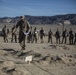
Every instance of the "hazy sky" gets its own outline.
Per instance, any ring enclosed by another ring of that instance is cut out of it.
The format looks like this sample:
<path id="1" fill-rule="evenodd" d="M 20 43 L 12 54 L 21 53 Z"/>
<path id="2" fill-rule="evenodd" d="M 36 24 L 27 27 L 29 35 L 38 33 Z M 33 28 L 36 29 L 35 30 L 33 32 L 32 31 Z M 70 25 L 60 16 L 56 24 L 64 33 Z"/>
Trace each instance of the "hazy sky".
<path id="1" fill-rule="evenodd" d="M 62 14 L 72 14 L 70 13 L 76 14 L 76 0 L 0 0 L 0 17 L 4 17 L 7 16 L 11 17 L 23 15 L 27 15 L 38 16 L 50 16 Z"/>

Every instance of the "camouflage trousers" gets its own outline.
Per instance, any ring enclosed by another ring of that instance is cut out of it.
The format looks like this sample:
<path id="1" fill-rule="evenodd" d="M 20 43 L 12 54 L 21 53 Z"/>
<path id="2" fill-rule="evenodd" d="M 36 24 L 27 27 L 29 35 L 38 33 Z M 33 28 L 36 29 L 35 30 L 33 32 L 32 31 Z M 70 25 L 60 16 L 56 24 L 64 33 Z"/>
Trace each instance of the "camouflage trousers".
<path id="1" fill-rule="evenodd" d="M 23 32 L 19 32 L 19 41 L 21 48 L 25 48 L 25 36 Z"/>
<path id="2" fill-rule="evenodd" d="M 17 43 L 17 35 L 13 33 L 12 32 L 12 37 L 11 42 L 13 42 L 14 38 L 16 43 Z"/>
<path id="3" fill-rule="evenodd" d="M 52 36 L 50 37 L 48 37 L 48 44 L 51 40 L 51 45 L 52 43 Z"/>
<path id="4" fill-rule="evenodd" d="M 4 42 L 8 42 L 8 37 L 7 39 L 8 35 L 5 35 L 3 36 Z"/>

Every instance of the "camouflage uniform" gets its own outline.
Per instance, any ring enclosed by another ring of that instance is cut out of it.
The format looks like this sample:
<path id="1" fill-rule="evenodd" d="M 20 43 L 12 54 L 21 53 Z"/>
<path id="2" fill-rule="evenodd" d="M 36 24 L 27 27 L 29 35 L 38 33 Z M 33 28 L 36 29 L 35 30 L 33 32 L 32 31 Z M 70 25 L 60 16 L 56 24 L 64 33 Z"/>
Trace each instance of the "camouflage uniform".
<path id="1" fill-rule="evenodd" d="M 7 27 L 6 26 L 6 24 L 2 30 L 4 42 L 8 42 L 8 37 L 7 39 L 8 36 L 8 32 L 9 34 Z"/>
<path id="2" fill-rule="evenodd" d="M 60 33 L 58 29 L 57 30 L 55 34 L 56 40 L 57 45 L 59 43 L 60 45 Z"/>
<path id="3" fill-rule="evenodd" d="M 32 38 L 34 43 L 34 40 L 36 44 L 37 42 L 37 31 L 36 26 L 35 28 L 32 35 L 34 36 Z"/>
<path id="4" fill-rule="evenodd" d="M 17 43 L 17 37 L 16 30 L 16 26 L 14 25 L 12 29 L 12 37 L 11 42 L 13 42 L 14 37 L 15 39 L 15 43 Z"/>
<path id="5" fill-rule="evenodd" d="M 40 35 L 41 43 L 45 42 L 44 41 L 43 38 L 45 36 L 43 28 L 41 26 Z"/>
<path id="6" fill-rule="evenodd" d="M 76 31 L 75 34 L 74 44 L 76 44 Z"/>
<path id="7" fill-rule="evenodd" d="M 70 29 L 69 34 L 69 44 L 73 44 L 73 41 L 74 37 L 72 29 Z"/>
<path id="8" fill-rule="evenodd" d="M 52 34 L 53 34 L 51 30 L 50 28 L 50 31 L 48 33 L 48 43 L 49 43 L 51 39 L 51 45 L 52 43 Z"/>
<path id="9" fill-rule="evenodd" d="M 64 32 L 63 30 L 62 37 L 62 44 L 64 40 L 66 41 L 64 42 L 66 45 L 67 39 L 68 34 L 66 28 Z"/>
<path id="10" fill-rule="evenodd" d="M 28 32 L 29 28 L 29 24 L 28 21 L 25 20 L 24 22 L 24 19 L 22 19 L 17 23 L 16 28 L 20 27 L 19 28 L 19 41 L 20 45 L 22 48 L 23 51 L 25 48 L 25 34 L 23 33 Z"/>
<path id="11" fill-rule="evenodd" d="M 28 43 L 32 43 L 33 41 L 33 34 L 32 27 L 30 27 L 29 33 L 27 39 Z"/>

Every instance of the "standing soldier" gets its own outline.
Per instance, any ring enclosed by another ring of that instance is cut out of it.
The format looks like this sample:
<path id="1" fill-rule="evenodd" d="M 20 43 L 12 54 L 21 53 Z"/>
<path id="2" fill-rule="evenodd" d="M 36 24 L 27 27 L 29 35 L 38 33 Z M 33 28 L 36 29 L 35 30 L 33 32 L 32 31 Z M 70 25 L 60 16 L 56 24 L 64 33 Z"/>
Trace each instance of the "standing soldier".
<path id="1" fill-rule="evenodd" d="M 50 28 L 50 31 L 48 33 L 48 43 L 49 43 L 51 39 L 51 45 L 52 43 L 52 37 L 53 33 L 52 32 Z"/>
<path id="2" fill-rule="evenodd" d="M 57 30 L 55 34 L 56 40 L 57 45 L 59 43 L 60 45 L 60 33 L 58 29 Z"/>
<path id="3" fill-rule="evenodd" d="M 62 33 L 62 45 L 64 40 L 66 41 L 64 42 L 66 45 L 67 39 L 68 34 L 66 28 Z"/>
<path id="4" fill-rule="evenodd" d="M 20 50 L 25 50 L 25 34 L 24 33 L 29 31 L 29 22 L 26 20 L 24 20 L 24 16 L 21 16 L 20 19 L 21 20 L 17 23 L 16 28 L 20 27 L 19 28 L 19 42 L 22 49 Z"/>
<path id="5" fill-rule="evenodd" d="M 28 38 L 27 36 L 28 43 L 32 43 L 33 41 L 33 35 L 32 26 L 31 26 L 29 31 Z"/>
<path id="6" fill-rule="evenodd" d="M 44 38 L 45 34 L 43 28 L 44 27 L 41 27 L 40 34 L 41 43 L 44 43 L 43 36 Z"/>
<path id="7" fill-rule="evenodd" d="M 36 44 L 37 42 L 37 28 L 35 26 L 33 33 L 33 43 L 35 41 Z"/>
<path id="8" fill-rule="evenodd" d="M 8 38 L 6 37 L 8 37 L 8 33 L 9 33 L 6 25 L 4 25 L 4 28 L 2 30 L 4 42 L 8 42 Z"/>
<path id="9" fill-rule="evenodd" d="M 76 44 L 76 31 L 75 33 L 74 44 Z"/>
<path id="10" fill-rule="evenodd" d="M 13 42 L 14 37 L 15 39 L 15 43 L 17 43 L 17 33 L 16 35 L 17 32 L 15 24 L 12 29 L 12 37 L 11 42 Z"/>
<path id="11" fill-rule="evenodd" d="M 70 27 L 69 36 L 69 44 L 73 44 L 73 41 L 74 37 L 72 29 Z"/>

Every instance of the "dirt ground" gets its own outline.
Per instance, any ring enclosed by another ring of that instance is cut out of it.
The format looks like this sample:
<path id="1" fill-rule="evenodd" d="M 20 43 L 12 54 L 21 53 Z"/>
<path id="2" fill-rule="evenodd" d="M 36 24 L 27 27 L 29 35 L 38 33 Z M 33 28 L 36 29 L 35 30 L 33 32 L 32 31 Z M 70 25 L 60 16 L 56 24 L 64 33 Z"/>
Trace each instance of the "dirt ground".
<path id="1" fill-rule="evenodd" d="M 1 38 L 0 36 L 0 75 L 76 75 L 76 45 L 70 45 L 69 46 L 68 41 L 66 45 L 64 44 L 55 44 L 55 37 L 53 37 L 53 44 L 49 43 L 47 43 L 47 38 L 49 37 L 45 36 L 44 39 L 44 43 L 42 44 L 40 43 L 40 39 L 39 39 L 37 44 L 35 43 L 27 43 L 27 40 L 26 43 L 26 50 L 22 51 L 21 52 L 21 48 L 19 44 L 20 43 L 13 43 L 15 42 L 11 43 L 10 41 L 11 39 L 11 35 L 9 35 L 9 42 L 4 44 L 2 36 Z M 42 27 L 46 30 L 45 31 L 47 35 L 48 30 L 51 28 L 54 33 L 55 33 L 55 32 L 58 27 L 61 32 L 62 30 L 62 26 L 54 25 L 33 25 L 33 29 L 34 27 L 38 27 L 36 28 L 39 29 Z M 33 61 L 29 64 L 25 63 L 25 57 L 29 56 L 32 55 L 33 57 Z M 65 28 L 67 28 L 68 31 L 71 27 L 75 32 L 76 26 L 69 25 L 71 26 L 65 26 Z M 12 25 L 10 26 L 7 27 L 11 29 Z M 4 25 L 0 25 L 0 28 L 4 27 L 2 26 Z"/>

